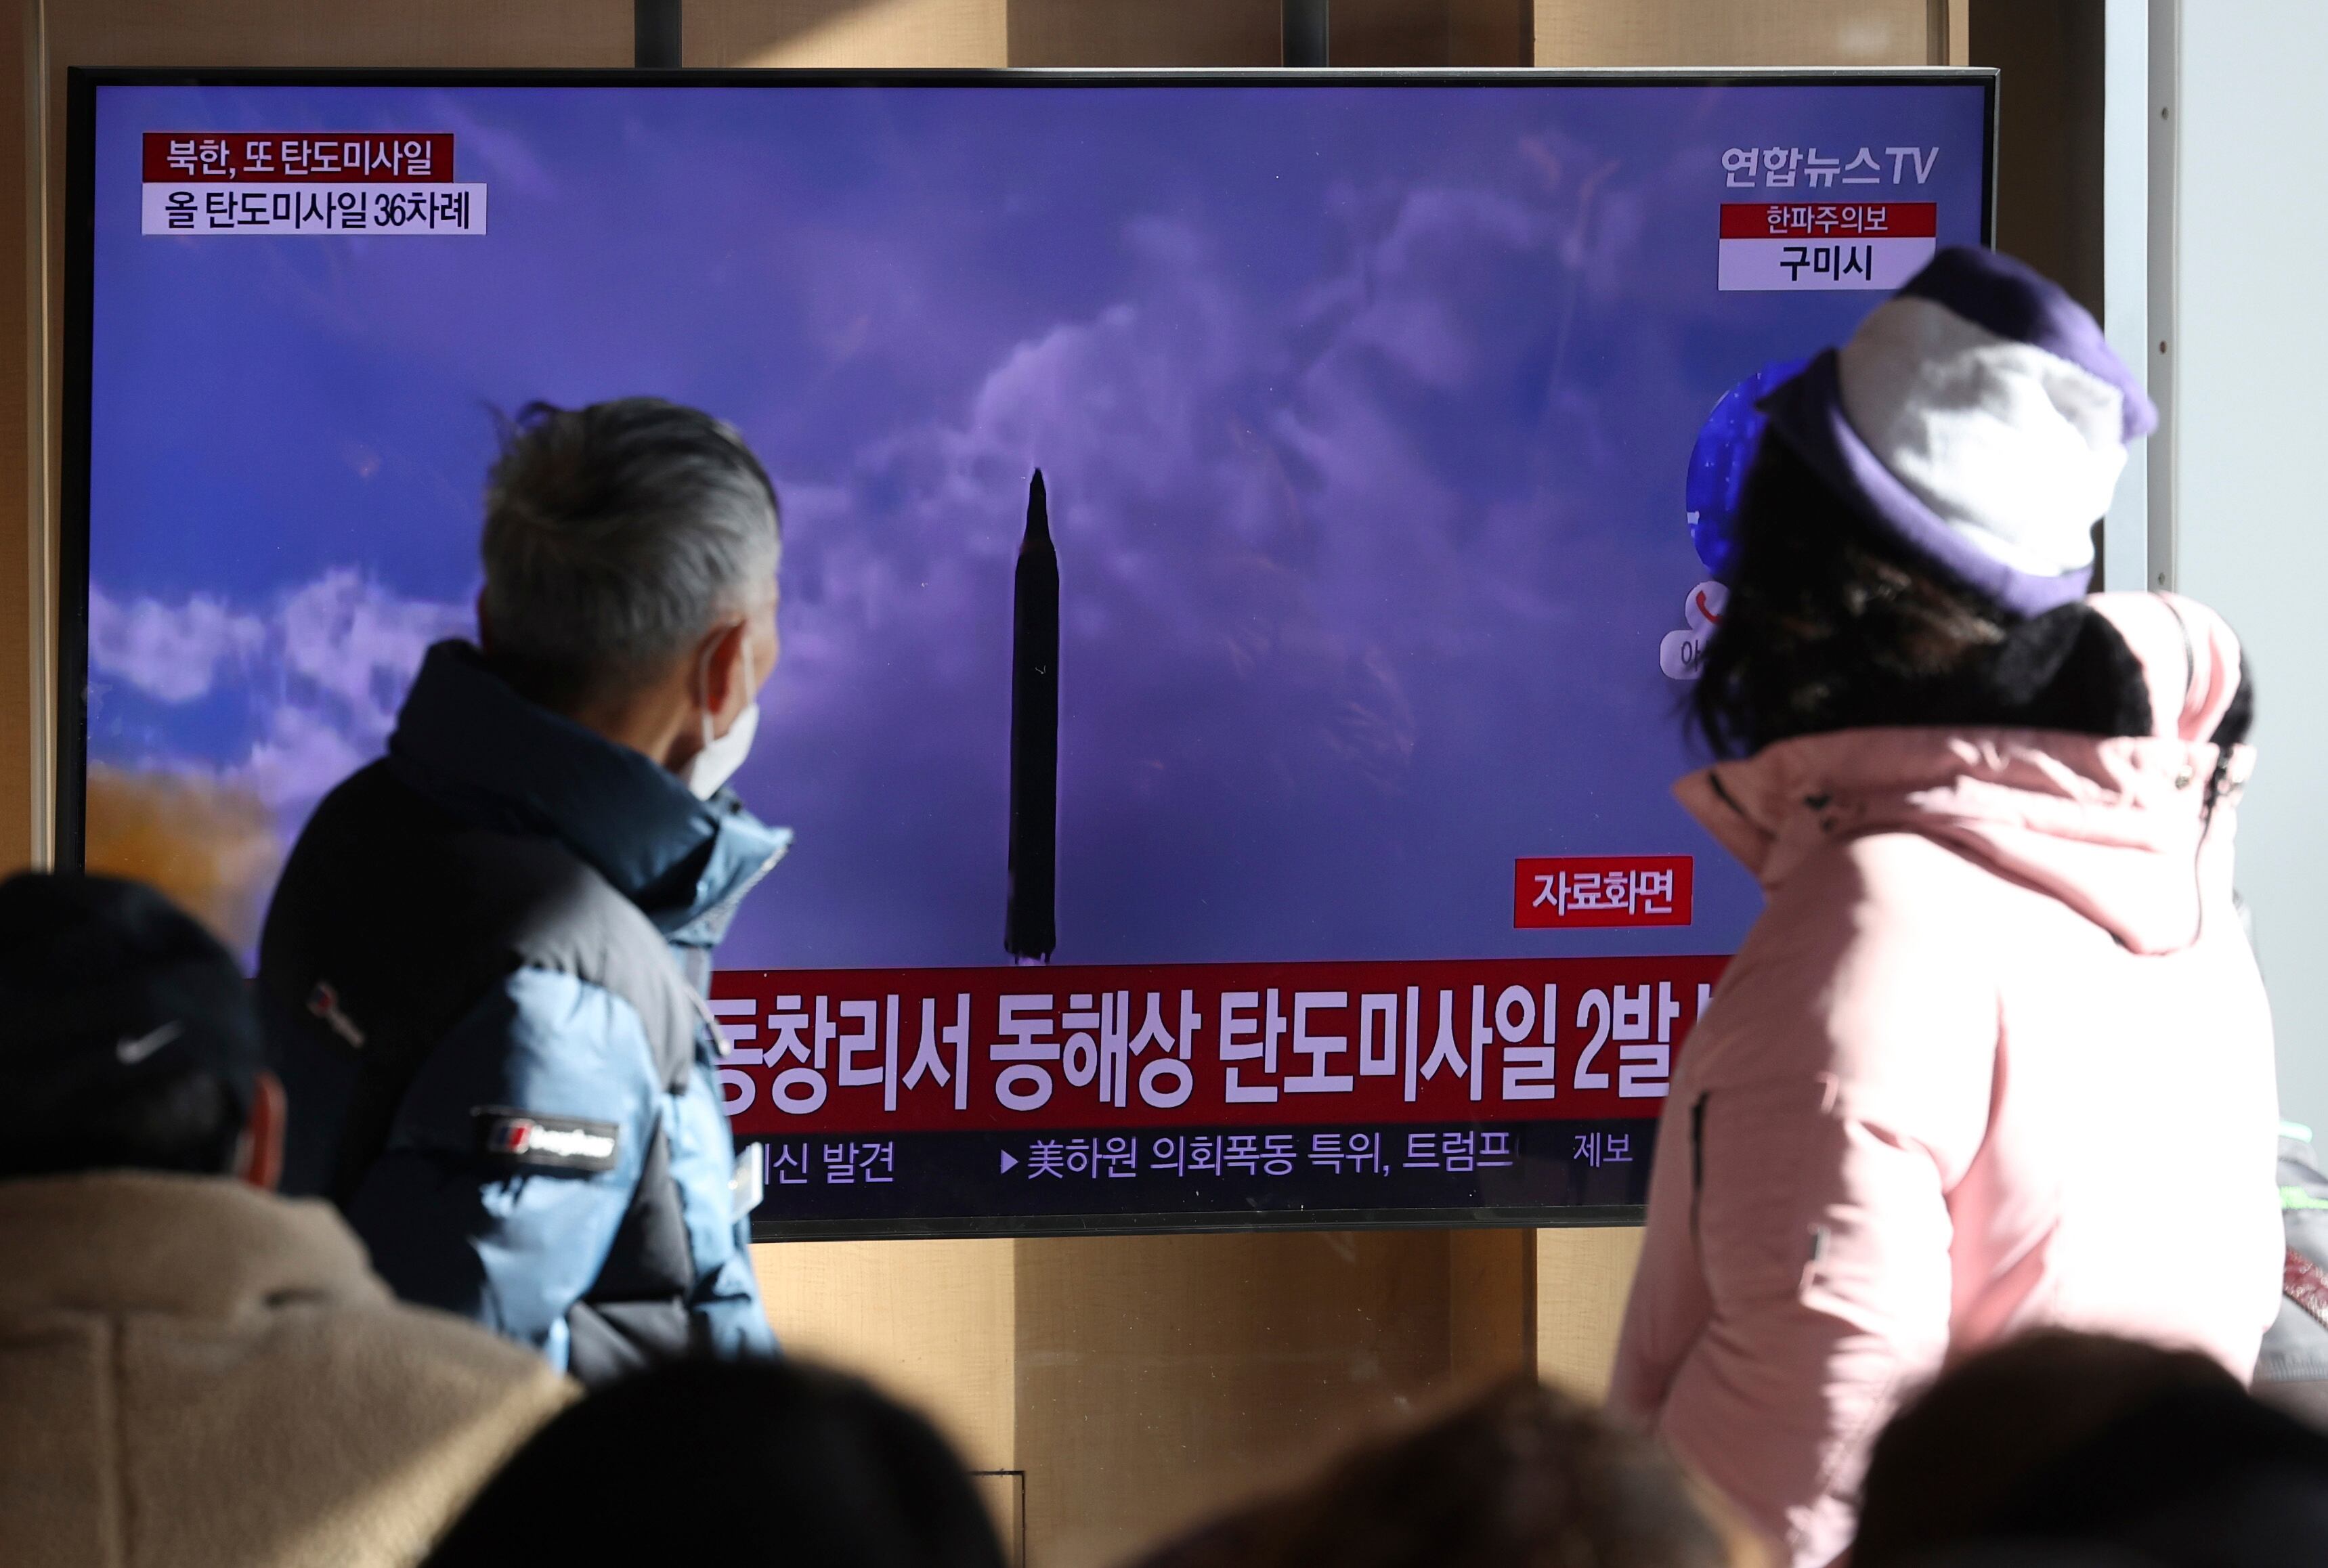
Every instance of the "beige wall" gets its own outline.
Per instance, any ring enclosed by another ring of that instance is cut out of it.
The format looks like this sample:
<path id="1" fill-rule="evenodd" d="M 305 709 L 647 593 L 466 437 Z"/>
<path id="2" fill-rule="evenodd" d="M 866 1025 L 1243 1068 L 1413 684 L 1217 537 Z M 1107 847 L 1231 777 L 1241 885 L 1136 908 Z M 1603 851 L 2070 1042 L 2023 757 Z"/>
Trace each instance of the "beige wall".
<path id="1" fill-rule="evenodd" d="M 1535 1368 L 1544 1380 L 1596 1399 L 1605 1396 L 1610 1381 L 1611 1356 L 1641 1245 L 1642 1233 L 1637 1226 L 1546 1230 L 1532 1233 L 1535 1251 L 1533 1349 Z"/>

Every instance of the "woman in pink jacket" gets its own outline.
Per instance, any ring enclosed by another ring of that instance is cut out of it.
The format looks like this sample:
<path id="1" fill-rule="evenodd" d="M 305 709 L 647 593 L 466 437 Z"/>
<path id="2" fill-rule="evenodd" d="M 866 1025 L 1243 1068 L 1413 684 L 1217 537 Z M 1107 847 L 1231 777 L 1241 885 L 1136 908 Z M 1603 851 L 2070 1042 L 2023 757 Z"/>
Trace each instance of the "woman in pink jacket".
<path id="1" fill-rule="evenodd" d="M 2276 1306 L 2282 1244 L 2273 1182 L 2276 1102 L 2269 1013 L 2230 894 L 2234 805 L 2249 769 L 2248 692 L 2236 641 L 2211 611 L 2170 595 L 2087 595 L 2093 525 L 2153 408 L 2086 313 L 2043 278 L 1992 252 L 1950 249 L 1762 405 L 1769 422 L 1741 507 L 1727 611 L 1703 663 L 1694 716 L 1721 762 L 1681 783 L 1683 803 L 1761 880 L 1768 902 L 1693 1034 L 1665 1115 L 1611 1399 L 1648 1423 L 1807 1568 L 1845 1551 L 1865 1451 L 1900 1400 L 1954 1357 L 2037 1324 L 2062 1324 L 2200 1347 L 2245 1379 Z"/>

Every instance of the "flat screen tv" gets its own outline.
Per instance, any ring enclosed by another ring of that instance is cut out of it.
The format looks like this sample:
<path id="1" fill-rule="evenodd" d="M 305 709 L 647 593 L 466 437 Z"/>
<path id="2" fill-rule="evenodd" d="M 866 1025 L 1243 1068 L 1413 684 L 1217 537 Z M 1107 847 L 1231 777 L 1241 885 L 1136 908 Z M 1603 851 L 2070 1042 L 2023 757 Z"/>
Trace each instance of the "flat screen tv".
<path id="1" fill-rule="evenodd" d="M 424 648 L 473 633 L 481 488 L 501 411 L 648 392 L 703 407 L 742 429 L 782 493 L 784 654 L 739 793 L 795 842 L 741 908 L 710 991 L 729 1052 L 718 1071 L 738 1137 L 758 1141 L 765 1236 L 1225 1225 L 1601 1222 L 1636 1212 L 1677 1052 L 1760 895 L 1668 794 L 1694 758 L 1681 717 L 1698 649 L 1723 610 L 1717 568 L 1758 388 L 1849 329 L 1939 246 L 1989 238 L 1995 82 L 1986 71 L 1900 73 L 77 73 L 72 82 L 61 850 L 155 878 L 247 946 L 284 853 L 323 793 L 383 748 Z"/>

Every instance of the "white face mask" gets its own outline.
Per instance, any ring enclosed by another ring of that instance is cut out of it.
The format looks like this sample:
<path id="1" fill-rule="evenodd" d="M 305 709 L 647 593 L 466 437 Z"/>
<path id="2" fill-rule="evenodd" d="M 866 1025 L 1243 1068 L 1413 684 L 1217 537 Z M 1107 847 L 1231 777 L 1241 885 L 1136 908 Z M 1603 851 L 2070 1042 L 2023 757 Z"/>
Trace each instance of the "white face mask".
<path id="1" fill-rule="evenodd" d="M 702 746 L 687 764 L 682 781 L 699 799 L 709 800 L 733 776 L 748 756 L 754 744 L 760 718 L 760 709 L 755 694 L 753 700 L 739 713 L 724 736 L 713 737 L 713 718 L 708 708 L 702 717 Z M 756 682 L 747 635 L 743 653 L 746 689 L 756 692 Z"/>

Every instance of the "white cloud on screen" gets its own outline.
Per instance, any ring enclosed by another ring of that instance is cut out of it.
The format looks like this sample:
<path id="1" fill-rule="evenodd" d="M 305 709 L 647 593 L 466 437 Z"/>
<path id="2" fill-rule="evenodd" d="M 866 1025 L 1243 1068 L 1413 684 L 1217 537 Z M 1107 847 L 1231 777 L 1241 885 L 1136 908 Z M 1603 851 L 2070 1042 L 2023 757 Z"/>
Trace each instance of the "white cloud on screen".
<path id="1" fill-rule="evenodd" d="M 782 769 L 791 807 L 837 823 L 858 820 L 850 798 L 876 798 L 872 752 L 846 744 L 850 730 L 885 711 L 873 671 L 901 669 L 970 700 L 914 707 L 932 730 L 924 751 L 961 757 L 984 744 L 993 649 L 962 634 L 1008 606 L 994 592 L 1017 546 L 1029 467 L 1045 466 L 1071 572 L 1070 633 L 1137 621 L 1110 681 L 1108 724 L 1141 737 L 1108 755 L 1156 756 L 1177 726 L 1196 757 L 1218 745 L 1220 680 L 1178 692 L 1189 670 L 1233 671 L 1284 779 L 1311 778 L 1321 757 L 1393 790 L 1417 743 L 1411 655 L 1450 651 L 1488 602 L 1540 623 L 1559 615 L 1555 537 L 1542 494 L 1506 486 L 1481 501 L 1417 425 L 1415 399 L 1460 407 L 1460 388 L 1508 373 L 1515 324 L 1496 314 L 1525 276 L 1537 322 L 1564 296 L 1616 287 L 1622 258 L 1563 257 L 1584 230 L 1574 208 L 1478 191 L 1424 188 L 1383 201 L 1291 311 L 1268 312 L 1197 229 L 1157 217 L 1127 225 L 1124 248 L 1141 261 L 1114 303 L 1030 332 L 1001 352 L 948 414 L 896 425 L 866 441 L 815 483 L 777 475 L 788 520 L 784 661 L 768 697 L 778 725 L 746 774 Z M 161 702 L 187 703 L 238 682 L 251 704 L 241 756 L 221 762 L 159 757 L 147 764 L 242 780 L 290 820 L 380 750 L 427 643 L 474 629 L 468 605 L 405 598 L 343 567 L 257 606 L 91 599 L 96 667 Z M 1495 709 L 1497 660 L 1481 663 L 1461 699 Z M 1385 615 L 1381 595 L 1392 584 L 1427 609 Z M 1175 542 L 1185 532 L 1211 539 L 1197 551 Z"/>
<path id="2" fill-rule="evenodd" d="M 302 813 L 335 784 L 381 751 L 407 690 L 430 643 L 473 630 L 474 615 L 466 605 L 403 597 L 352 568 L 333 568 L 260 607 L 235 608 L 202 595 L 174 606 L 143 596 L 123 603 L 91 586 L 91 667 L 160 703 L 181 705 L 202 699 L 216 690 L 239 691 L 249 704 L 250 745 L 240 758 L 226 763 L 167 754 L 137 758 L 135 765 L 243 784 L 277 811 Z"/>
<path id="3" fill-rule="evenodd" d="M 1425 188 L 1352 194 L 1345 233 L 1306 286 L 1257 282 L 1197 224 L 1150 216 L 1122 230 L 1131 266 L 1103 303 L 1022 330 L 946 403 L 913 408 L 810 481 L 778 473 L 788 521 L 784 662 L 768 692 L 772 724 L 738 783 L 746 800 L 800 830 L 806 850 L 781 893 L 746 906 L 739 952 L 798 952 L 851 964 L 906 949 L 957 961 L 962 929 L 984 920 L 974 868 L 1006 784 L 1008 593 L 1032 467 L 1046 471 L 1065 581 L 1063 635 L 1077 743 L 1064 755 L 1070 845 L 1103 846 L 1124 892 L 1081 895 L 1137 905 L 1139 887 L 1191 887 L 1162 844 L 1209 843 L 1225 860 L 1293 869 L 1317 843 L 1360 841 L 1413 793 L 1424 737 L 1535 721 L 1530 659 L 1559 656 L 1561 480 L 1520 453 L 1492 475 L 1471 471 L 1469 426 L 1542 361 L 1525 361 L 1578 284 L 1559 256 L 1572 211 L 1483 191 Z M 902 827 L 891 804 L 904 778 L 943 812 L 943 831 Z M 1554 634 L 1523 655 L 1491 640 L 1515 621 Z M 1295 849 L 1274 812 L 1296 800 L 1309 814 Z M 933 890 L 927 907 L 899 905 L 897 882 Z M 1277 905 L 1263 899 L 1235 919 L 1265 926 Z M 1571 432 L 1602 417 L 1591 408 L 1561 413 Z M 1502 450 L 1530 445 L 1525 417 Z"/>
<path id="4" fill-rule="evenodd" d="M 258 618 L 235 613 L 217 598 L 200 594 L 174 607 L 143 596 L 123 606 L 94 587 L 89 599 L 89 659 L 96 672 L 117 679 L 161 701 L 178 704 L 201 699 L 211 690 L 222 665 L 232 666 L 256 653 L 266 641 L 267 628 Z"/>
<path id="5" fill-rule="evenodd" d="M 377 756 L 386 737 L 361 747 L 348 728 L 334 723 L 329 715 L 286 702 L 265 717 L 266 732 L 239 765 L 227 771 L 228 776 L 249 785 L 267 804 L 278 810 L 303 809 L 320 800 L 332 787 Z"/>
<path id="6" fill-rule="evenodd" d="M 812 485 L 778 478 L 800 566 L 813 577 L 784 607 L 785 661 L 777 699 L 812 728 L 858 722 L 861 678 L 907 644 L 942 686 L 977 680 L 981 650 L 959 639 L 992 601 L 993 578 L 1017 549 L 1030 468 L 1039 463 L 1050 476 L 1054 509 L 1094 591 L 1073 596 L 1079 612 L 1098 615 L 1124 595 L 1178 625 L 1177 644 L 1204 634 L 1205 612 L 1149 561 L 1154 547 L 1139 522 L 1162 515 L 1186 516 L 1190 527 L 1265 533 L 1274 494 L 1252 482 L 1250 455 L 1237 454 L 1218 420 L 1224 389 L 1251 371 L 1256 339 L 1192 232 L 1152 219 L 1131 225 L 1126 245 L 1147 264 L 1131 297 L 1032 333 L 1002 352 L 953 418 L 902 427 L 859 450 L 839 483 Z M 868 489 L 898 497 L 878 520 L 859 505 Z M 1154 660 L 1169 661 L 1179 649 L 1155 648 Z"/>
<path id="7" fill-rule="evenodd" d="M 1446 567 L 1460 546 L 1455 521 L 1470 504 L 1417 439 L 1401 398 L 1461 388 L 1497 352 L 1499 324 L 1464 304 L 1497 292 L 1463 288 L 1466 273 L 1540 264 L 1550 284 L 1563 230 L 1545 212 L 1489 192 L 1427 188 L 1404 193 L 1300 300 L 1292 318 L 1260 313 L 1197 230 L 1157 217 L 1128 224 L 1124 246 L 1141 263 L 1122 297 L 1083 317 L 1054 324 L 1009 347 L 977 385 L 957 418 L 900 430 L 862 451 L 839 484 L 784 485 L 797 539 L 815 538 L 815 591 L 787 603 L 788 704 L 844 722 L 856 711 L 849 667 L 868 655 L 896 658 L 897 643 L 960 625 L 932 600 L 932 591 L 970 593 L 963 559 L 991 560 L 1015 550 L 1028 469 L 1040 464 L 1050 478 L 1056 528 L 1078 570 L 1069 614 L 1102 617 L 1134 607 L 1168 644 L 1145 643 L 1143 666 L 1239 651 L 1223 595 L 1274 605 L 1268 620 L 1308 625 L 1314 638 L 1273 652 L 1316 664 L 1306 682 L 1339 695 L 1317 709 L 1404 739 L 1413 728 L 1390 662 L 1370 642 L 1380 585 Z M 851 511 L 867 490 L 905 496 L 887 527 L 870 530 Z M 1244 581 L 1191 580 L 1184 567 L 1197 557 L 1231 563 Z M 1212 536 L 1207 550 L 1184 550 L 1162 530 Z M 1501 596 L 1531 590 L 1508 577 L 1469 587 Z M 918 652 L 942 667 L 962 654 L 943 643 Z M 911 622 L 893 610 L 903 587 L 919 595 Z"/>
<path id="8" fill-rule="evenodd" d="M 289 674 L 338 703 L 347 722 L 361 736 L 385 737 L 424 653 L 432 643 L 472 630 L 474 617 L 467 606 L 401 598 L 348 568 L 333 570 L 286 597 L 278 615 L 284 663 Z"/>
<path id="9" fill-rule="evenodd" d="M 1621 291 L 1623 268 L 1564 261 L 1579 204 L 1445 186 L 1349 192 L 1339 241 L 1304 286 L 1255 278 L 1197 224 L 1150 216 L 1122 230 L 1131 266 L 1103 303 L 1023 329 L 949 402 L 902 418 L 808 482 L 778 473 L 787 516 L 785 658 L 768 695 L 773 724 L 738 784 L 746 800 L 801 829 L 804 850 L 781 893 L 746 906 L 738 948 L 857 964 L 905 949 L 959 962 L 964 928 L 984 929 L 976 869 L 1004 789 L 1009 580 L 1033 466 L 1046 472 L 1065 582 L 1063 654 L 1077 743 L 1064 753 L 1063 859 L 1094 849 L 1116 873 L 1112 890 L 1069 894 L 1115 911 L 1102 924 L 1144 930 L 1141 890 L 1235 885 L 1178 867 L 1193 842 L 1226 862 L 1299 875 L 1314 850 L 1403 821 L 1428 738 L 1540 723 L 1541 661 L 1572 656 L 1572 577 L 1559 567 L 1572 480 L 1557 472 L 1607 416 L 1556 405 L 1545 348 L 1580 292 Z M 1266 897 L 1205 915 L 1211 928 L 1264 930 L 1284 906 Z M 943 829 L 903 826 L 894 803 L 901 778 L 944 810 Z M 1495 642 L 1516 622 L 1547 633 L 1522 648 Z M 1558 418 L 1563 459 L 1534 458 Z M 927 889 L 927 906 L 900 904 L 898 884 Z"/>

